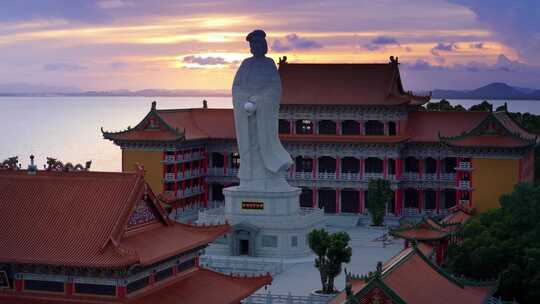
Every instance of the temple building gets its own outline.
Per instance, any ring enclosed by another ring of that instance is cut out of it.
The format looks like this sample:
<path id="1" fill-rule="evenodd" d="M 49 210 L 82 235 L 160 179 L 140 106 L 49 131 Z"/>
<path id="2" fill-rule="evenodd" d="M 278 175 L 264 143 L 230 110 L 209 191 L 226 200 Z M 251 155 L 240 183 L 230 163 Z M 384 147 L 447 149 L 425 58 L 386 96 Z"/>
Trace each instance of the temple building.
<path id="1" fill-rule="evenodd" d="M 433 260 L 437 266 L 441 266 L 446 258 L 449 245 L 462 241 L 462 229 L 464 224 L 473 214 L 474 210 L 467 209 L 466 207 L 458 205 L 450 209 L 451 213 L 446 216 L 439 222 L 429 216 L 424 218 L 418 223 L 410 225 L 404 225 L 398 228 L 389 231 L 392 236 L 404 239 L 404 249 L 408 248 L 412 242 L 416 242 L 420 245 L 431 248 L 434 255 Z"/>
<path id="2" fill-rule="evenodd" d="M 366 210 L 367 186 L 370 179 L 381 178 L 390 180 L 395 199 L 387 207 L 387 215 L 447 214 L 449 209 L 457 205 L 465 205 L 481 212 L 499 206 L 498 200 L 500 195 L 511 191 L 515 183 L 534 180 L 534 147 L 537 143 L 536 135 L 525 130 L 506 112 L 440 111 L 428 111 L 422 106 L 429 101 L 430 96 L 418 96 L 404 90 L 397 60 L 392 58 L 388 64 L 296 64 L 281 60 L 279 64 L 283 93 L 279 116 L 279 130 L 282 143 L 296 162 L 287 175 L 289 183 L 302 189 L 299 205 L 306 208 L 321 207 L 328 213 L 364 214 Z M 236 144 L 232 109 L 210 109 L 206 105 L 201 108 L 161 110 L 154 102 L 147 116 L 133 128 L 118 132 L 103 132 L 104 138 L 111 140 L 122 149 L 122 166 L 129 169 L 136 161 L 144 164 L 148 171 L 148 181 L 154 191 L 161 194 L 174 207 L 196 204 L 205 205 L 210 201 L 223 201 L 222 188 L 239 183 L 236 176 L 240 162 Z"/>
<path id="3" fill-rule="evenodd" d="M 383 264 L 379 263 L 375 271 L 363 276 L 347 275 L 347 288 L 328 303 L 333 304 L 343 304 L 354 303 L 367 304 L 371 303 L 398 304 L 429 304 L 434 303 L 447 304 L 460 303 L 477 304 L 488 303 L 497 285 L 497 281 L 481 282 L 476 282 L 454 277 L 437 266 L 426 256 L 425 250 L 413 243 L 411 247 L 404 250 Z"/>
<path id="4" fill-rule="evenodd" d="M 161 303 L 211 303 L 236 304 L 262 287 L 271 283 L 271 276 L 243 277 L 225 275 L 199 267 L 199 256 L 208 243 L 228 232 L 230 228 L 229 224 L 210 226 L 198 226 L 176 223 L 168 218 L 165 211 L 144 178 L 144 169 L 140 168 L 134 173 L 129 173 L 37 171 L 37 167 L 32 164 L 28 170 L 0 170 L 0 303 L 28 304 L 67 303 Z"/>

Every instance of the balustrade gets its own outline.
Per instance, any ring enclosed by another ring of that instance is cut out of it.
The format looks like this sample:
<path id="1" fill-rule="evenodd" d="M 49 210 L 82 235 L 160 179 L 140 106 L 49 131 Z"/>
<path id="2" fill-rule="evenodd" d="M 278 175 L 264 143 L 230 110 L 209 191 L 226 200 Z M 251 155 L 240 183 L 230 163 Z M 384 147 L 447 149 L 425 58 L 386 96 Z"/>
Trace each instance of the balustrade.
<path id="1" fill-rule="evenodd" d="M 462 189 L 470 189 L 471 187 L 471 182 L 469 181 L 465 181 L 461 180 L 460 182 L 459 180 L 459 188 Z"/>
<path id="2" fill-rule="evenodd" d="M 459 161 L 458 167 L 456 169 L 464 170 L 468 170 L 472 169 L 472 165 L 471 162 L 467 162 L 464 161 L 460 162 Z"/>

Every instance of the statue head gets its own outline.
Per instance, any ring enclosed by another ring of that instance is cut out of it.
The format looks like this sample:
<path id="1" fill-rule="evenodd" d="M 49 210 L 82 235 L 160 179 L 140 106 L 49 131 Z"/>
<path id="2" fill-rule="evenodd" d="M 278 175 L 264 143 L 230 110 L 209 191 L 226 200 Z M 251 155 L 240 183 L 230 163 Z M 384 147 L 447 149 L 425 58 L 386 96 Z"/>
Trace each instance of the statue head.
<path id="1" fill-rule="evenodd" d="M 254 57 L 264 57 L 268 50 L 268 48 L 266 40 L 265 41 L 266 33 L 262 30 L 253 30 L 246 38 L 246 40 L 249 41 L 250 45 L 250 50 Z"/>

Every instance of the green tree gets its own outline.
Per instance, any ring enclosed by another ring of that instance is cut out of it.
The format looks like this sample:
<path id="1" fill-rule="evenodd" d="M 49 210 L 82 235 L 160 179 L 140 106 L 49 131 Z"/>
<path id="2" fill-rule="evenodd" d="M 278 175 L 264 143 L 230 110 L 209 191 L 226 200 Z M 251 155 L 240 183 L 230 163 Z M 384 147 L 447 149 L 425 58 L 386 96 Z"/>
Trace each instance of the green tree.
<path id="1" fill-rule="evenodd" d="M 349 263 L 353 251 L 349 245 L 350 237 L 346 232 L 339 232 L 330 234 L 324 229 L 315 229 L 310 232 L 308 236 L 309 245 L 316 255 L 315 263 L 315 267 L 319 270 L 323 293 L 329 294 L 334 292 L 334 279 L 342 272 L 342 263 Z"/>
<path id="2" fill-rule="evenodd" d="M 477 279 L 492 279 L 498 277 L 500 282 L 497 293 L 506 300 L 516 299 L 520 303 L 540 303 L 540 186 L 523 183 L 515 186 L 511 194 L 504 195 L 500 197 L 501 208 L 488 211 L 472 219 L 465 224 L 463 231 L 464 242 L 450 246 L 448 254 L 449 258 L 445 266 L 454 273 Z"/>
<path id="3" fill-rule="evenodd" d="M 469 109 L 469 111 L 492 111 L 493 109 L 493 105 L 485 100 L 479 104 L 471 106 Z"/>
<path id="4" fill-rule="evenodd" d="M 368 194 L 367 207 L 371 215 L 373 226 L 382 226 L 383 224 L 386 207 L 386 204 L 392 199 L 392 194 L 389 181 L 382 179 L 373 179 L 369 181 L 368 188 Z"/>

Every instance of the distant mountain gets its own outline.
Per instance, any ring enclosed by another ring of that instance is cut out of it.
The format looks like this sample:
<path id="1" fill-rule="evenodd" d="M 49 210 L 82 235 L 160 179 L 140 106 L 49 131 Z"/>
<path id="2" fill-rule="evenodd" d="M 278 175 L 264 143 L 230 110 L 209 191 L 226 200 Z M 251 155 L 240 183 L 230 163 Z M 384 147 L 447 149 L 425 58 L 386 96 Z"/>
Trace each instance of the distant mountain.
<path id="1" fill-rule="evenodd" d="M 79 88 L 64 86 L 53 86 L 40 84 L 18 83 L 6 83 L 4 84 L 0 84 L 0 95 L 11 95 L 9 96 L 18 95 L 33 95 L 40 94 L 47 95 L 45 94 L 68 93 L 75 93 L 83 91 Z"/>
<path id="2" fill-rule="evenodd" d="M 432 92 L 432 98 L 458 99 L 515 99 L 540 99 L 540 90 L 536 90 L 527 88 L 514 87 L 504 83 L 497 82 L 472 90 L 443 90 L 437 89 Z"/>
<path id="3" fill-rule="evenodd" d="M 219 97 L 230 96 L 230 90 L 177 90 L 155 89 L 147 89 L 134 91 L 126 90 L 98 91 L 84 91 L 72 88 L 37 86 L 23 84 L 15 86 L 13 85 L 0 85 L 0 96 L 79 96 L 102 97 L 157 97 L 191 97 L 198 96 Z"/>

